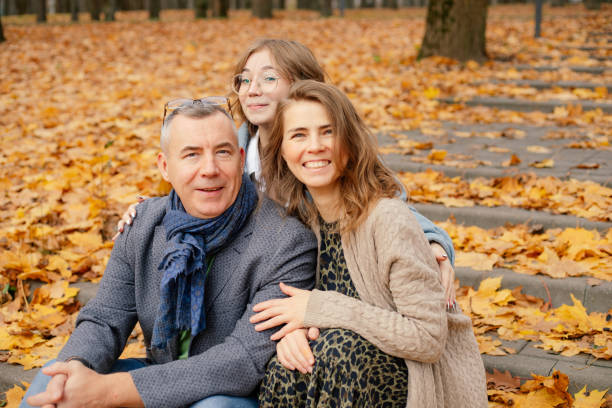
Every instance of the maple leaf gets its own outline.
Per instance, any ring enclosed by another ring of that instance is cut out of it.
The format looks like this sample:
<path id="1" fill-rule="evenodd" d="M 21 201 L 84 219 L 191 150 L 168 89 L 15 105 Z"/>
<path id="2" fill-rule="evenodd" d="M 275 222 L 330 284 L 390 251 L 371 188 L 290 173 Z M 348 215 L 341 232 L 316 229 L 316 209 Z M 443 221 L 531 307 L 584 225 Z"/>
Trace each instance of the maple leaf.
<path id="1" fill-rule="evenodd" d="M 486 375 L 487 381 L 487 385 L 496 389 L 509 390 L 518 390 L 520 387 L 520 378 L 511 376 L 513 375 L 507 370 L 503 373 L 494 368 L 492 373 L 487 372 Z"/>
<path id="2" fill-rule="evenodd" d="M 573 407 L 576 408 L 600 408 L 604 404 L 605 400 L 605 395 L 608 390 L 607 389 L 603 391 L 594 390 L 587 392 L 585 385 L 578 393 L 574 394 L 575 401 Z"/>
<path id="3" fill-rule="evenodd" d="M 26 391 L 30 384 L 26 382 L 22 382 L 23 388 L 19 385 L 15 385 L 5 393 L 6 397 L 6 404 L 3 408 L 15 408 L 19 407 L 22 400 L 25 395 Z"/>

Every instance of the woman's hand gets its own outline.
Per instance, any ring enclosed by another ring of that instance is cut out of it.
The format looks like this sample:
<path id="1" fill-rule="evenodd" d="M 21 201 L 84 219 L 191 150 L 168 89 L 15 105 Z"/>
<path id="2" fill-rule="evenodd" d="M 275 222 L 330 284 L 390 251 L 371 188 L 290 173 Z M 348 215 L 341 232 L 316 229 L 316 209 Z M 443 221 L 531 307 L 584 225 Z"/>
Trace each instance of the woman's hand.
<path id="1" fill-rule="evenodd" d="M 139 196 L 137 198 L 137 202 L 130 205 L 127 210 L 122 216 L 117 225 L 117 233 L 113 236 L 112 241 L 115 241 L 116 239 L 124 230 L 125 225 L 131 225 L 132 221 L 136 216 L 136 206 L 140 203 L 144 201 L 147 197 Z"/>
<path id="2" fill-rule="evenodd" d="M 282 328 L 271 336 L 271 340 L 279 340 L 289 333 L 295 330 L 303 327 L 304 319 L 306 308 L 311 292 L 280 283 L 280 289 L 289 298 L 273 299 L 256 304 L 252 310 L 257 313 L 250 318 L 250 323 L 260 323 L 255 326 L 255 331 L 263 331 L 280 325 L 285 324 Z"/>
<path id="3" fill-rule="evenodd" d="M 292 371 L 296 369 L 304 374 L 308 373 L 312 373 L 314 362 L 314 358 L 309 344 L 309 340 L 315 340 L 319 335 L 319 329 L 313 327 L 309 329 L 298 329 L 288 334 L 277 343 L 277 357 L 279 362 L 286 368 Z"/>
<path id="4" fill-rule="evenodd" d="M 439 244 L 435 242 L 431 242 L 430 245 L 439 266 L 441 283 L 445 291 L 445 296 L 447 303 L 447 308 L 450 309 L 454 306 L 456 301 L 455 296 L 455 287 L 454 283 L 455 277 L 455 272 L 443 247 Z"/>

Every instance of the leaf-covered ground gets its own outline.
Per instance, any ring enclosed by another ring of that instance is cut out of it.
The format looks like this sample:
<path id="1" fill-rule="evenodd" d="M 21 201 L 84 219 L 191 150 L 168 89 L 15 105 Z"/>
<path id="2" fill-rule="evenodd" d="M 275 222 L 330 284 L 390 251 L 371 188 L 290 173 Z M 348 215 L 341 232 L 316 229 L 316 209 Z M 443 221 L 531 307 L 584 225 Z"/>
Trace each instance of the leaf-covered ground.
<path id="1" fill-rule="evenodd" d="M 443 204 L 448 207 L 470 207 L 477 205 L 493 207 L 498 206 L 506 206 L 544 211 L 560 214 L 568 214 L 596 221 L 612 221 L 612 188 L 590 181 L 583 181 L 572 179 L 566 181 L 553 177 L 538 177 L 533 174 L 500 177 L 492 179 L 477 178 L 467 182 L 458 177 L 450 178 L 439 172 L 429 170 L 421 173 L 401 173 L 400 178 L 407 188 L 411 201 L 418 202 Z"/>
<path id="2" fill-rule="evenodd" d="M 32 16 L 2 18 L 8 42 L 0 44 L 0 169 L 0 293 L 0 359 L 34 368 L 55 355 L 69 334 L 79 307 L 75 300 L 76 290 L 69 283 L 100 278 L 112 246 L 110 241 L 118 215 L 140 195 L 155 195 L 168 191 L 155 166 L 163 103 L 172 98 L 229 94 L 229 78 L 236 58 L 257 37 L 280 37 L 297 39 L 311 47 L 332 81 L 346 91 L 374 130 L 409 130 L 436 131 L 441 120 L 462 123 L 520 123 L 577 127 L 573 133 L 556 135 L 570 143 L 592 143 L 585 148 L 608 146 L 612 137 L 612 117 L 599 110 L 584 111 L 576 105 L 554 109 L 553 113 L 519 112 L 441 104 L 435 98 L 446 96 L 500 96 L 533 100 L 555 98 L 575 104 L 579 100 L 612 102 L 605 88 L 568 90 L 554 88 L 537 92 L 509 83 L 490 85 L 489 80 L 540 79 L 550 81 L 592 81 L 588 74 L 572 72 L 570 66 L 610 65 L 610 47 L 593 56 L 577 47 L 599 44 L 589 33 L 612 24 L 612 6 L 604 4 L 601 12 L 588 12 L 580 5 L 544 9 L 543 40 L 533 40 L 533 6 L 523 5 L 490 7 L 487 39 L 491 62 L 459 64 L 442 58 L 415 61 L 424 28 L 424 9 L 349 11 L 346 19 L 319 19 L 311 12 L 280 12 L 272 22 L 250 19 L 248 12 L 234 12 L 229 20 L 194 21 L 190 12 L 164 11 L 161 22 L 148 22 L 142 12 L 118 13 L 118 23 L 68 24 L 68 16 L 50 16 L 50 25 L 32 25 Z M 524 176 L 531 188 L 517 192 L 515 179 L 460 181 L 429 173 L 403 178 L 411 187 L 413 199 L 450 205 L 473 203 L 481 205 L 506 205 L 572 214 L 598 220 L 609 220 L 610 192 L 600 185 Z M 582 274 L 610 280 L 610 236 L 580 231 L 585 243 L 597 245 L 589 250 L 565 245 L 549 231 L 534 235 L 521 228 L 489 231 L 446 224 L 459 250 L 458 262 L 469 262 L 462 250 L 490 258 L 492 265 L 545 273 L 551 261 L 566 265 L 567 275 Z M 514 335 L 515 325 L 537 324 L 524 314 L 519 294 L 501 295 L 497 290 L 495 310 L 473 316 L 477 326 Z M 564 353 L 588 346 L 551 344 L 561 332 L 551 328 L 551 339 L 541 344 Z M 609 359 L 610 343 L 600 347 L 596 332 L 582 330 L 581 337 L 593 337 L 590 347 Z M 561 66 L 554 72 L 519 71 L 516 64 Z M 547 311 L 538 317 L 546 322 L 559 320 L 563 311 Z M 521 395 L 541 394 L 549 385 L 533 385 Z M 128 353 L 142 353 L 137 331 Z M 610 70 L 597 78 L 603 83 L 612 83 Z M 480 298 L 467 291 L 462 300 Z M 507 309 L 517 314 L 511 319 L 503 313 Z M 432 151 L 431 162 L 444 154 Z M 538 384 L 548 384 L 554 380 L 535 379 Z M 587 139 L 575 140 L 575 134 L 589 135 Z M 495 394 L 493 401 L 510 397 Z M 44 281 L 35 291 L 33 281 Z M 499 313 L 507 320 L 502 326 Z M 609 57 L 602 62 L 593 57 Z M 584 329 L 566 326 L 566 330 Z"/>

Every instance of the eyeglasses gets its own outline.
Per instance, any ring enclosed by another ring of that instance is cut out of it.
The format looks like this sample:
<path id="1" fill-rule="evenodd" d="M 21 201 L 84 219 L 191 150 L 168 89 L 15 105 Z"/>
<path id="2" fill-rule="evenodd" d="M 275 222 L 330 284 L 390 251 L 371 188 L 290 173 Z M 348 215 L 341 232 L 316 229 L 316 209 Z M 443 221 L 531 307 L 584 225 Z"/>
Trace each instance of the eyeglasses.
<path id="1" fill-rule="evenodd" d="M 175 110 L 179 108 L 194 105 L 211 105 L 218 106 L 222 108 L 233 118 L 230 102 L 229 98 L 220 96 L 211 96 L 207 97 L 198 99 L 180 98 L 172 100 L 168 102 L 164 105 L 164 114 L 163 118 L 162 123 L 164 122 L 168 112 Z"/>
<path id="2" fill-rule="evenodd" d="M 247 93 L 251 86 L 253 81 L 255 81 L 262 92 L 267 93 L 274 91 L 276 89 L 278 82 L 281 77 L 275 71 L 265 71 L 253 78 L 252 75 L 244 73 L 238 74 L 233 77 L 232 86 L 232 90 L 239 95 L 243 95 Z"/>

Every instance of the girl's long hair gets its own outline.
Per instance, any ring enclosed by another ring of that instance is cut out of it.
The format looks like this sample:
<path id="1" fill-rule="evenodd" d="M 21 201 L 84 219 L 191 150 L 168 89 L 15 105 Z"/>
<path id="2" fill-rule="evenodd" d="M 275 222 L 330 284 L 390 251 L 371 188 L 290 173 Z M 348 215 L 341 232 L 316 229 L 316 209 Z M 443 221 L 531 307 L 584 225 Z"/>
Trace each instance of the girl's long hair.
<path id="1" fill-rule="evenodd" d="M 353 230 L 365 220 L 371 208 L 382 197 L 395 197 L 400 191 L 399 183 L 391 171 L 381 161 L 378 155 L 376 138 L 365 124 L 346 95 L 337 88 L 331 85 L 311 80 L 297 81 L 291 86 L 288 98 L 280 103 L 276 113 L 269 143 L 264 150 L 262 162 L 264 179 L 269 196 L 280 204 L 287 207 L 288 214 L 299 218 L 308 225 L 314 225 L 318 219 L 318 212 L 304 185 L 292 174 L 282 156 L 282 146 L 284 131 L 284 115 L 290 105 L 300 101 L 309 101 L 321 104 L 325 109 L 331 121 L 336 139 L 335 162 L 341 163 L 340 155 L 345 155 L 347 162 L 339 177 L 341 200 L 338 206 L 342 213 L 339 223 L 339 231 L 346 232 Z"/>
<path id="2" fill-rule="evenodd" d="M 264 49 L 268 50 L 277 66 L 280 74 L 290 82 L 309 79 L 321 82 L 325 81 L 325 72 L 314 56 L 311 50 L 304 45 L 296 41 L 280 39 L 269 39 L 263 38 L 255 41 L 246 51 L 241 57 L 235 67 L 233 75 L 241 74 L 250 56 L 255 53 Z M 246 117 L 237 98 L 232 101 L 233 113 L 235 117 L 239 117 L 248 123 L 249 134 L 254 135 L 257 130 L 257 126 L 249 122 Z"/>

